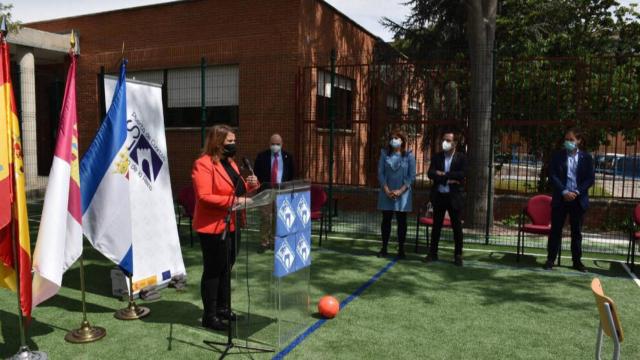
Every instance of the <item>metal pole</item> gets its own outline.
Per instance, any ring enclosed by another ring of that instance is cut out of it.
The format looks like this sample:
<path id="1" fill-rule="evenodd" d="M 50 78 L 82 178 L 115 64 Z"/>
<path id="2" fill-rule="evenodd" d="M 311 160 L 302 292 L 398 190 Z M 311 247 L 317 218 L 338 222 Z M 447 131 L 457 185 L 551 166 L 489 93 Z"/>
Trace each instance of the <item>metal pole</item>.
<path id="1" fill-rule="evenodd" d="M 497 53 L 496 42 L 494 38 L 494 44 L 492 51 L 492 96 L 491 107 L 490 128 L 489 145 L 490 147 L 489 152 L 488 171 L 487 194 L 487 206 L 485 230 L 485 244 L 488 245 L 490 241 L 490 235 L 493 210 L 493 183 L 494 151 L 494 146 L 493 142 L 494 130 L 494 125 L 496 118 L 496 83 Z"/>
<path id="2" fill-rule="evenodd" d="M 205 57 L 202 57 L 201 60 L 201 147 L 204 147 L 205 136 L 206 120 L 207 119 L 206 112 L 206 95 L 205 91 L 206 91 L 205 87 L 206 81 L 206 68 L 207 66 Z"/>
<path id="3" fill-rule="evenodd" d="M 106 67 L 102 66 L 100 68 L 100 72 L 98 78 L 98 88 L 100 107 L 100 121 L 102 122 L 106 116 L 106 101 L 104 87 L 105 72 L 105 68 Z"/>
<path id="4" fill-rule="evenodd" d="M 20 271 L 20 262 L 18 256 L 18 249 L 19 238 L 16 234 L 15 229 L 15 220 L 16 218 L 14 208 L 13 210 L 14 205 L 12 205 L 12 211 L 14 211 L 14 215 L 11 221 L 10 229 L 11 233 L 13 257 L 15 271 L 16 277 L 16 290 L 18 309 L 19 326 L 20 338 L 20 351 L 21 353 L 26 346 L 26 339 L 23 316 L 21 305 L 21 301 L 20 294 L 21 296 Z"/>
<path id="5" fill-rule="evenodd" d="M 334 146 L 335 124 L 335 117 L 336 113 L 335 108 L 335 102 L 334 91 L 336 72 L 336 50 L 332 49 L 330 58 L 331 64 L 331 96 L 329 100 L 329 120 L 330 124 L 329 139 L 329 177 L 328 196 L 329 214 L 328 218 L 329 226 L 329 232 L 333 231 L 332 230 L 333 198 L 333 184 L 334 162 Z"/>
<path id="6" fill-rule="evenodd" d="M 85 271 L 83 259 L 83 256 L 81 255 L 79 260 L 80 264 L 80 278 L 82 306 L 83 318 L 83 322 L 87 322 L 86 303 L 85 277 Z"/>

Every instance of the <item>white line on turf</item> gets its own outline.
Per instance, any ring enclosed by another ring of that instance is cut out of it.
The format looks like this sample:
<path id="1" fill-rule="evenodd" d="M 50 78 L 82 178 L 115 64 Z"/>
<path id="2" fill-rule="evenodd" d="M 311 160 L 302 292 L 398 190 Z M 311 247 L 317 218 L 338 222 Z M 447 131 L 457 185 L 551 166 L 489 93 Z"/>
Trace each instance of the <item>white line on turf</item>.
<path id="1" fill-rule="evenodd" d="M 637 276 L 633 273 L 625 263 L 620 261 L 619 263 L 620 263 L 625 270 L 629 275 L 634 282 L 640 287 L 640 281 Z"/>

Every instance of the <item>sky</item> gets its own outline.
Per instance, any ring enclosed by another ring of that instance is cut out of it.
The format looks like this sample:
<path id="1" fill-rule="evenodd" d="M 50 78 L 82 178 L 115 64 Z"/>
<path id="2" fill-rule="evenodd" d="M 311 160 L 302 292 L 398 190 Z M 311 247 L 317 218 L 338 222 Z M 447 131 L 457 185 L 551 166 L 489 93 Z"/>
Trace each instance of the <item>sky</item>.
<path id="1" fill-rule="evenodd" d="M 14 4 L 12 15 L 14 20 L 18 20 L 25 23 L 62 17 L 73 16 L 130 7 L 167 2 L 169 0 L 69 0 L 63 1 L 41 0 L 6 0 L 2 3 Z M 407 0 L 325 0 L 374 34 L 386 41 L 392 40 L 392 34 L 379 23 L 380 19 L 385 16 L 400 23 L 408 14 L 409 8 L 402 3 Z M 640 3 L 640 0 L 618 0 L 621 4 Z"/>
<path id="2" fill-rule="evenodd" d="M 13 4 L 12 18 L 25 23 L 62 17 L 66 17 L 124 8 L 167 2 L 167 0 L 71 0 L 62 1 L 41 0 L 6 0 L 2 3 Z M 406 0 L 326 0 L 332 5 L 374 34 L 387 41 L 391 41 L 392 35 L 378 22 L 382 17 L 386 16 L 396 21 L 402 21 L 408 13 L 408 8 L 401 3 Z"/>

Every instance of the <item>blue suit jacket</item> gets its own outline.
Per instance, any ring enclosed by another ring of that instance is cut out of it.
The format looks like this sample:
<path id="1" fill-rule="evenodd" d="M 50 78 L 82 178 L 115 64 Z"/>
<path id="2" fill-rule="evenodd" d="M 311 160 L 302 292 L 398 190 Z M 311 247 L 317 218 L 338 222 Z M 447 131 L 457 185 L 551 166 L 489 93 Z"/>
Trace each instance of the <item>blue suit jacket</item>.
<path id="1" fill-rule="evenodd" d="M 561 205 L 565 202 L 562 193 L 566 188 L 568 167 L 567 160 L 568 155 L 566 150 L 561 150 L 553 153 L 549 169 L 549 180 L 553 189 L 552 200 L 552 206 L 557 206 Z M 583 151 L 579 151 L 578 156 L 578 161 L 576 178 L 577 188 L 579 193 L 577 200 L 582 208 L 585 210 L 589 207 L 589 197 L 588 193 L 590 188 L 595 183 L 595 175 L 593 157 L 588 153 Z"/>

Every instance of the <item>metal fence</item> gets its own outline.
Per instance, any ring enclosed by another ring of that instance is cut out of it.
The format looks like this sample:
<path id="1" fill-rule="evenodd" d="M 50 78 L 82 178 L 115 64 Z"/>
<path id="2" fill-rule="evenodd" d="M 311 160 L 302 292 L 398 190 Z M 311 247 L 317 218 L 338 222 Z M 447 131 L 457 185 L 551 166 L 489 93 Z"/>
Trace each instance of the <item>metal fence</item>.
<path id="1" fill-rule="evenodd" d="M 493 64 L 495 75 L 492 83 L 482 89 L 489 100 L 495 94 L 489 114 L 478 114 L 471 88 L 472 64 L 465 58 L 444 61 L 355 64 L 331 64 L 302 68 L 299 75 L 297 120 L 302 128 L 301 154 L 303 175 L 314 182 L 326 185 L 331 197 L 333 231 L 378 237 L 381 217 L 376 210 L 378 186 L 376 175 L 378 158 L 389 137 L 391 129 L 399 127 L 409 134 L 409 147 L 417 158 L 414 206 L 414 214 L 427 203 L 431 183 L 426 174 L 431 156 L 438 148 L 439 137 L 445 129 L 455 129 L 462 134 L 460 150 L 468 152 L 469 161 L 476 164 L 469 169 L 466 191 L 465 241 L 496 245 L 516 246 L 517 221 L 527 200 L 534 194 L 550 192 L 546 168 L 553 151 L 559 147 L 564 130 L 569 126 L 578 126 L 586 132 L 586 149 L 595 157 L 596 183 L 591 189 L 592 207 L 585 217 L 584 251 L 613 254 L 626 254 L 633 206 L 640 196 L 640 154 L 638 150 L 640 123 L 640 56 L 586 58 L 556 58 L 500 59 Z M 474 126 L 479 119 L 489 120 L 491 131 L 481 136 Z M 527 240 L 527 246 L 545 248 L 547 239 L 533 236 Z M 479 157 L 473 149 L 490 149 L 491 156 Z M 416 229 L 414 224 L 409 231 L 409 239 L 413 239 Z"/>
<path id="2" fill-rule="evenodd" d="M 253 159 L 258 152 L 268 148 L 269 134 L 280 131 L 286 146 L 297 161 L 298 176 L 326 186 L 330 194 L 331 231 L 377 239 L 381 217 L 376 208 L 378 189 L 376 175 L 378 159 L 393 127 L 402 127 L 409 135 L 409 147 L 418 159 L 413 209 L 408 238 L 415 239 L 417 210 L 428 203 L 431 183 L 426 174 L 432 154 L 438 149 L 439 135 L 446 129 L 457 129 L 462 135 L 460 150 L 467 152 L 475 167 L 470 169 L 466 190 L 465 241 L 485 244 L 516 246 L 517 218 L 530 195 L 548 192 L 545 166 L 566 125 L 580 125 L 588 135 L 587 144 L 596 161 L 596 185 L 592 188 L 593 207 L 587 215 L 584 246 L 587 251 L 614 254 L 626 253 L 631 210 L 640 195 L 640 155 L 638 149 L 640 86 L 640 57 L 498 59 L 493 65 L 496 77 L 479 89 L 471 90 L 471 68 L 488 64 L 471 64 L 465 57 L 419 62 L 406 61 L 358 63 L 338 63 L 301 67 L 295 54 L 241 59 L 237 64 L 220 58 L 215 47 L 199 49 L 198 54 L 182 49 L 136 49 L 127 51 L 129 77 L 162 84 L 167 142 L 174 197 L 190 185 L 191 165 L 200 152 L 204 127 L 223 122 L 237 127 L 241 150 L 238 156 Z M 23 143 L 37 154 L 38 164 L 29 168 L 37 186 L 44 189 L 53 147 L 65 72 L 64 59 L 55 64 L 39 65 L 36 58 L 37 136 Z M 117 72 L 122 53 L 116 51 L 79 59 L 87 64 L 78 84 L 81 153 L 89 145 L 103 112 L 100 77 Z M 478 137 L 477 119 L 485 119 L 490 132 Z M 545 239 L 533 236 L 526 244 L 544 248 Z M 19 105 L 28 101 L 20 99 L 20 74 L 14 74 Z M 481 98 L 492 102 L 478 104 L 474 94 L 489 95 Z M 425 228 L 419 229 L 423 245 Z M 25 126 L 24 133 L 34 130 Z"/>

